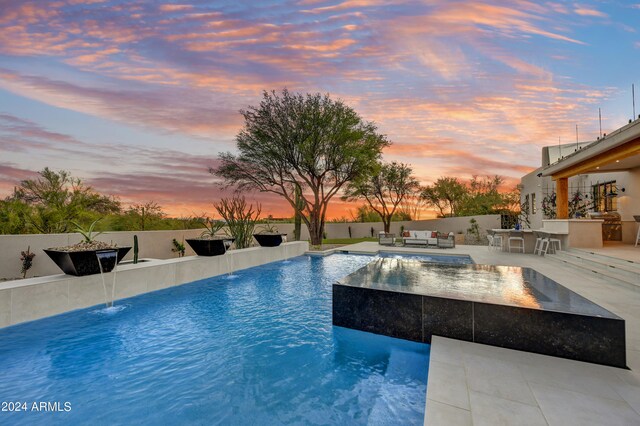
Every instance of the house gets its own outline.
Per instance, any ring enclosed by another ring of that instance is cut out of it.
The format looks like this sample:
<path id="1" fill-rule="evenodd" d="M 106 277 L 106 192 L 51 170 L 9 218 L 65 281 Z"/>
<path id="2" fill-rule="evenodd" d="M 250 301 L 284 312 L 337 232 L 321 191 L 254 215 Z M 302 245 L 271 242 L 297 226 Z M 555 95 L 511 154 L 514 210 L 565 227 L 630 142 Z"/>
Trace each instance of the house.
<path id="1" fill-rule="evenodd" d="M 544 147 L 542 151 L 542 166 L 521 178 L 521 202 L 528 213 L 531 229 L 543 229 L 565 235 L 568 246 L 579 247 L 602 247 L 608 240 L 631 244 L 635 243 L 638 225 L 633 217 L 640 214 L 640 118 L 595 141 Z"/>

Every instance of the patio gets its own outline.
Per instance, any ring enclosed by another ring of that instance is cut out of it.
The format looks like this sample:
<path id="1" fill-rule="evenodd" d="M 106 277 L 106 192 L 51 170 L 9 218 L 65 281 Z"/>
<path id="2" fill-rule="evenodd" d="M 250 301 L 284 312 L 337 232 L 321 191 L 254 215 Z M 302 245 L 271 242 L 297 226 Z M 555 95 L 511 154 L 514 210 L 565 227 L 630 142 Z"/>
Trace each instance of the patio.
<path id="1" fill-rule="evenodd" d="M 432 341 L 425 419 L 426 425 L 498 425 L 502 424 L 567 425 L 603 424 L 612 425 L 640 424 L 640 288 L 634 290 L 613 284 L 606 279 L 591 272 L 535 255 L 489 251 L 486 246 L 459 246 L 449 250 L 394 247 L 383 247 L 375 243 L 366 242 L 343 247 L 339 251 L 374 254 L 379 251 L 413 253 L 468 254 L 479 264 L 523 266 L 530 267 L 620 316 L 626 320 L 627 362 L 630 370 L 620 369 L 437 337 Z M 619 247 L 616 252 L 625 257 L 627 247 Z"/>

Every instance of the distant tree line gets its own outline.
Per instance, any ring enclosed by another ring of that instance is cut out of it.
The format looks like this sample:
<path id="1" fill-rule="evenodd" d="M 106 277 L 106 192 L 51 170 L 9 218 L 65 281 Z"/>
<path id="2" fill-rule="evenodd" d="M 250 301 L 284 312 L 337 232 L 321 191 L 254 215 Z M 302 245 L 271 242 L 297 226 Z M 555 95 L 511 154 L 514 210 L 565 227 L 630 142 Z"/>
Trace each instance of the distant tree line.
<path id="1" fill-rule="evenodd" d="M 168 218 L 160 205 L 153 201 L 137 204 L 124 208 L 117 198 L 99 193 L 66 171 L 56 171 L 46 168 L 39 172 L 37 178 L 22 180 L 14 189 L 13 193 L 0 202 L 0 234 L 59 233 L 73 232 L 75 227 L 74 223 L 85 226 L 100 218 L 96 226 L 96 231 L 119 231 L 189 229 L 202 227 L 197 218 L 186 218 L 182 219 Z"/>
<path id="2" fill-rule="evenodd" d="M 478 215 L 520 210 L 519 191 L 499 192 L 504 179 L 498 176 L 480 178 L 475 175 L 468 183 L 453 177 L 442 177 L 431 185 L 422 187 L 408 164 L 382 161 L 382 150 L 391 144 L 372 122 L 364 121 L 352 108 L 328 95 L 291 93 L 285 89 L 280 93 L 264 91 L 261 103 L 241 111 L 245 123 L 236 137 L 237 153 L 220 153 L 218 167 L 208 171 L 220 179 L 220 185 L 240 191 L 253 190 L 277 194 L 290 205 L 294 213 L 295 235 L 299 236 L 302 222 L 307 226 L 312 244 L 321 245 L 329 203 L 337 196 L 345 201 L 363 202 L 351 219 L 358 222 L 381 221 L 388 233 L 391 221 L 418 219 L 422 208 L 434 208 L 440 217 Z M 11 195 L 0 202 L 0 234 L 72 232 L 71 223 L 89 224 L 101 217 L 97 230 L 128 230 L 185 229 L 202 227 L 203 217 L 176 219 L 168 218 L 159 205 L 153 201 L 131 205 L 125 209 L 115 197 L 102 195 L 65 171 L 55 172 L 45 167 L 36 179 L 22 180 Z"/>

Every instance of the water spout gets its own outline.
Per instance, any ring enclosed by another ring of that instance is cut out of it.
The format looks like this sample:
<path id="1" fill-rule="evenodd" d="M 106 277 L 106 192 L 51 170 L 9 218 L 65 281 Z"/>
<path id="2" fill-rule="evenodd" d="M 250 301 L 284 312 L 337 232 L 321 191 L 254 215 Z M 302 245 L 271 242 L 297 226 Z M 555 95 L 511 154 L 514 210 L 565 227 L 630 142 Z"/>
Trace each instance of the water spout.
<path id="1" fill-rule="evenodd" d="M 107 250 L 102 250 L 96 251 L 97 258 L 101 276 L 104 292 L 105 300 L 105 304 L 107 308 L 113 307 L 115 295 L 118 249 L 109 249 Z M 105 271 L 113 271 L 111 291 L 111 297 L 109 300 L 105 278 Z"/>
<path id="2" fill-rule="evenodd" d="M 225 253 L 224 256 L 226 258 L 227 268 L 227 279 L 231 279 L 236 278 L 236 275 L 233 274 L 233 269 L 231 263 L 230 255 L 227 253 Z"/>
<path id="3" fill-rule="evenodd" d="M 286 244 L 286 237 L 283 237 L 283 244 L 282 244 L 284 248 L 284 259 L 283 263 L 290 263 L 290 260 L 288 260 L 288 247 Z"/>

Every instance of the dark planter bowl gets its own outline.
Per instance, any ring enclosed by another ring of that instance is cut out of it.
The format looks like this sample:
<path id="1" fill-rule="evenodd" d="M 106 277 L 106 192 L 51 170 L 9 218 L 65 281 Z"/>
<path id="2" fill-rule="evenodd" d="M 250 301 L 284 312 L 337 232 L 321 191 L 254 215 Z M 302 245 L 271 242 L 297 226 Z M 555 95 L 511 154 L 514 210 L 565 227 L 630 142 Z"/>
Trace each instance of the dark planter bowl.
<path id="1" fill-rule="evenodd" d="M 284 241 L 283 237 L 288 234 L 253 234 L 254 238 L 256 239 L 260 246 L 265 247 L 275 247 L 280 245 Z"/>
<path id="2" fill-rule="evenodd" d="M 103 272 L 109 272 L 113 270 L 116 264 L 120 262 L 126 255 L 132 247 L 120 247 L 116 249 L 107 249 L 70 252 L 46 249 L 44 251 L 58 266 L 65 274 L 77 276 L 82 276 L 96 274 L 100 274 L 100 266 L 98 263 L 97 253 L 104 253 L 101 263 L 103 268 Z M 117 249 L 117 260 L 115 255 L 109 257 L 109 253 Z"/>
<path id="3" fill-rule="evenodd" d="M 236 238 L 226 238 L 222 239 L 187 239 L 185 240 L 198 256 L 212 256 L 223 255 L 233 242 Z"/>

